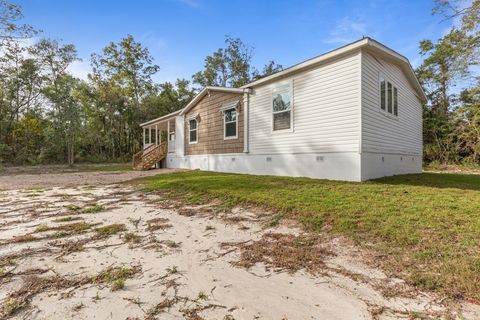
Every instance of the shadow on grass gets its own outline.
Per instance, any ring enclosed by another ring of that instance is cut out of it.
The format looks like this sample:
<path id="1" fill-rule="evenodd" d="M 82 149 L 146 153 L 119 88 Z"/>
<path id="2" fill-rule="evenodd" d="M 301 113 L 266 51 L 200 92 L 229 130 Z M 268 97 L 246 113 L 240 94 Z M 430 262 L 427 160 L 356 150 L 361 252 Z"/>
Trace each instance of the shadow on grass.
<path id="1" fill-rule="evenodd" d="M 401 185 L 419 186 L 437 188 L 452 188 L 466 190 L 480 191 L 480 175 L 474 174 L 462 174 L 440 173 L 423 173 L 421 174 L 416 174 L 402 175 L 382 178 L 370 181 L 370 183 L 378 184 Z"/>

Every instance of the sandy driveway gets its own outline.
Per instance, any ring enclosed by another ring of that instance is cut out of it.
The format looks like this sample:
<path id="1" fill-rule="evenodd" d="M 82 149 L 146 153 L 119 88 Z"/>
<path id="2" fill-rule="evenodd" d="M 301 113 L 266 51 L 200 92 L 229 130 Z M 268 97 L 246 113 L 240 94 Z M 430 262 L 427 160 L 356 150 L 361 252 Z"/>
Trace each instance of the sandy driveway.
<path id="1" fill-rule="evenodd" d="M 161 194 L 147 193 L 123 184 L 98 186 L 56 187 L 45 189 L 0 191 L 0 317 L 20 319 L 386 319 L 411 318 L 412 314 L 434 319 L 448 313 L 456 315 L 462 312 L 466 319 L 480 319 L 478 307 L 467 305 L 446 306 L 435 296 L 415 291 L 400 280 L 388 278 L 380 271 L 363 265 L 358 250 L 344 239 L 332 239 L 320 244 L 293 226 L 266 227 L 265 213 L 237 208 L 231 211 L 221 211 L 216 205 L 189 207 L 163 199 Z"/>
<path id="2" fill-rule="evenodd" d="M 87 171 L 83 172 L 72 172 L 52 173 L 50 172 L 38 174 L 16 174 L 0 175 L 0 190 L 17 189 L 23 189 L 42 188 L 59 186 L 63 187 L 83 185 L 102 185 L 122 182 L 134 179 L 161 174 L 170 173 L 179 170 L 171 169 L 154 169 L 156 170 L 140 171 L 128 171 L 106 172 L 91 172 Z"/>

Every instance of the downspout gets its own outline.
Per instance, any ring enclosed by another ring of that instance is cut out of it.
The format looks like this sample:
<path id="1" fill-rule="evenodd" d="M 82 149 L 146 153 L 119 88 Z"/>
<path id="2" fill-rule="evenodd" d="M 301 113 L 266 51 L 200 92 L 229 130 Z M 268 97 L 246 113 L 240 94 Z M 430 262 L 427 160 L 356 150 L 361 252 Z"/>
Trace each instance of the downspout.
<path id="1" fill-rule="evenodd" d="M 249 153 L 249 115 L 250 97 L 251 89 L 246 88 L 248 89 L 244 89 L 244 153 Z"/>

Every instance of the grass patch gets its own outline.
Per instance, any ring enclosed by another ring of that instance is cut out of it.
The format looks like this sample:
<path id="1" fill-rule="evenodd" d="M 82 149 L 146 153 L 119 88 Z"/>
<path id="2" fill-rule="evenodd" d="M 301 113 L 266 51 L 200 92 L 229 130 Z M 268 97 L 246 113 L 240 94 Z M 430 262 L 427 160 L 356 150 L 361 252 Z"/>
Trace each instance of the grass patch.
<path id="1" fill-rule="evenodd" d="M 105 208 L 105 207 L 101 205 L 95 204 L 95 205 L 82 209 L 81 212 L 82 213 L 90 214 L 97 213 L 104 210 Z"/>
<path id="2" fill-rule="evenodd" d="M 96 235 L 95 236 L 96 239 L 102 239 L 107 238 L 120 232 L 126 231 L 127 229 L 125 225 L 123 224 L 113 224 L 109 225 L 97 228 L 95 230 Z"/>
<path id="3" fill-rule="evenodd" d="M 70 211 L 77 212 L 81 210 L 81 207 L 77 205 L 71 204 L 64 207 Z"/>
<path id="4" fill-rule="evenodd" d="M 166 245 L 169 248 L 178 248 L 180 247 L 180 243 L 178 242 L 176 242 L 172 240 L 164 240 L 162 243 Z"/>
<path id="5" fill-rule="evenodd" d="M 136 273 L 134 269 L 126 267 L 119 267 L 115 268 L 110 268 L 102 272 L 93 279 L 94 282 L 97 282 L 110 284 L 112 292 L 113 291 L 119 290 L 124 288 L 125 281 Z"/>
<path id="6" fill-rule="evenodd" d="M 125 241 L 126 242 L 133 245 L 133 244 L 137 244 L 141 242 L 141 238 L 139 235 L 134 232 L 125 232 L 123 235 L 123 237 Z"/>
<path id="7" fill-rule="evenodd" d="M 55 219 L 54 222 L 59 223 L 65 222 L 69 222 L 77 220 L 81 220 L 84 218 L 79 217 L 65 216 L 67 217 L 63 217 Z"/>
<path id="8" fill-rule="evenodd" d="M 262 176 L 190 171 L 146 178 L 146 188 L 150 190 L 164 190 L 165 196 L 189 202 L 206 202 L 212 199 L 219 199 L 231 206 L 250 204 L 275 211 L 277 216 L 272 217 L 272 224 L 276 224 L 282 217 L 298 219 L 308 231 L 317 232 L 326 230 L 335 235 L 340 234 L 348 236 L 356 241 L 377 251 L 382 258 L 377 261 L 387 272 L 402 277 L 418 287 L 438 291 L 453 297 L 462 297 L 480 301 L 480 175 L 427 173 L 392 177 L 361 183 L 319 180 L 303 178 Z"/>
<path id="9" fill-rule="evenodd" d="M 48 225 L 46 224 L 41 224 L 38 226 L 37 227 L 34 232 L 38 233 L 48 231 L 50 229 Z"/>

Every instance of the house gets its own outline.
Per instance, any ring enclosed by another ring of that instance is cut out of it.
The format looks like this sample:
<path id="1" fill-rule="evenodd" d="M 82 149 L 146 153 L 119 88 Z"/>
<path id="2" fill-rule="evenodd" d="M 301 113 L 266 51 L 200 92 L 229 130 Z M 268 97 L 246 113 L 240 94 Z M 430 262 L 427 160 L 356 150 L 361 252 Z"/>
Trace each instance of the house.
<path id="1" fill-rule="evenodd" d="M 399 174 L 418 173 L 422 172 L 422 105 L 427 99 L 407 58 L 371 38 L 364 38 L 357 41 L 248 84 L 241 88 L 206 87 L 183 109 L 162 117 L 141 124 L 144 132 L 144 151 L 138 154 L 135 161 L 135 166 L 147 168 L 159 161 L 162 167 L 196 169 L 225 172 L 267 175 L 298 176 L 339 180 L 360 181 Z"/>

